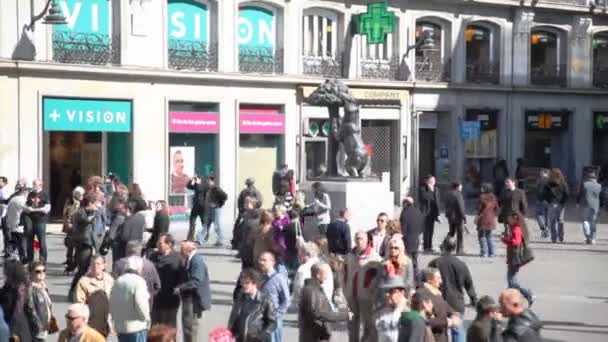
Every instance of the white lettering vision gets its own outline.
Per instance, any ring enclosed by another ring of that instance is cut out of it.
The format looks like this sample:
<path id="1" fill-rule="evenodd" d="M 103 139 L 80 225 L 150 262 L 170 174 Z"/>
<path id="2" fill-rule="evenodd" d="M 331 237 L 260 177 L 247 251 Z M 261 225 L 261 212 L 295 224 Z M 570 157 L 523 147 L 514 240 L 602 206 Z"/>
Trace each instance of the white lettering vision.
<path id="1" fill-rule="evenodd" d="M 185 16 L 183 12 L 176 12 L 172 14 L 171 19 L 171 23 L 175 28 L 171 31 L 171 35 L 175 38 L 183 38 L 186 34 L 186 27 L 184 23 L 181 21 L 185 18 L 183 17 Z"/>
<path id="2" fill-rule="evenodd" d="M 127 112 L 118 112 L 104 111 L 106 112 L 87 110 L 89 111 L 66 110 L 66 114 L 69 122 L 74 123 L 106 124 L 127 124 Z"/>

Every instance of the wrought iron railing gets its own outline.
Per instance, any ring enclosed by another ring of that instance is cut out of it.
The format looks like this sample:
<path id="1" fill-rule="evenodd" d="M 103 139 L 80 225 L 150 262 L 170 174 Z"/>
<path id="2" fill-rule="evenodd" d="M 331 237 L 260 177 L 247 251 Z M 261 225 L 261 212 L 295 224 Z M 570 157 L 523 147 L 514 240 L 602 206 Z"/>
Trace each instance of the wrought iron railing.
<path id="1" fill-rule="evenodd" d="M 378 79 L 397 80 L 401 79 L 400 74 L 400 57 L 397 55 L 389 59 L 383 59 L 361 60 L 361 78 L 368 79 Z"/>
<path id="2" fill-rule="evenodd" d="M 567 87 L 567 67 L 564 63 L 559 65 L 546 65 L 531 67 L 530 82 L 534 85 L 552 86 Z"/>
<path id="3" fill-rule="evenodd" d="M 241 48 L 239 50 L 239 71 L 245 73 L 261 73 L 278 74 L 283 73 L 283 50 L 263 47 L 253 48 Z"/>
<path id="4" fill-rule="evenodd" d="M 206 42 L 182 40 L 170 40 L 169 42 L 168 57 L 169 67 L 175 69 L 185 69 L 201 71 L 217 71 L 218 65 L 218 53 L 217 44 L 210 44 Z"/>
<path id="5" fill-rule="evenodd" d="M 605 66 L 595 65 L 593 71 L 593 84 L 595 87 L 602 88 L 608 88 L 608 66 Z"/>
<path id="6" fill-rule="evenodd" d="M 540 0 L 540 2 L 548 3 L 565 4 L 570 4 L 574 5 L 587 6 L 589 1 L 589 0 Z M 590 0 L 592 1 L 594 1 L 595 0 Z"/>
<path id="7" fill-rule="evenodd" d="M 344 77 L 343 69 L 343 65 L 339 57 L 331 57 L 323 58 L 325 57 L 320 57 L 302 56 L 303 64 L 303 73 L 306 75 L 310 75 L 331 78 L 340 78 Z"/>
<path id="8" fill-rule="evenodd" d="M 120 64 L 120 38 L 118 35 L 110 37 L 110 35 L 72 32 L 53 32 L 52 40 L 53 46 L 53 61 L 62 63 L 85 64 L 101 65 L 108 64 Z"/>
<path id="9" fill-rule="evenodd" d="M 415 65 L 416 79 L 417 81 L 438 82 L 449 82 L 451 77 L 450 78 L 451 68 L 451 63 L 449 59 L 434 58 L 427 56 L 417 56 Z"/>
<path id="10" fill-rule="evenodd" d="M 474 83 L 485 83 L 498 84 L 500 80 L 499 63 L 470 63 L 466 65 L 466 81 Z"/>

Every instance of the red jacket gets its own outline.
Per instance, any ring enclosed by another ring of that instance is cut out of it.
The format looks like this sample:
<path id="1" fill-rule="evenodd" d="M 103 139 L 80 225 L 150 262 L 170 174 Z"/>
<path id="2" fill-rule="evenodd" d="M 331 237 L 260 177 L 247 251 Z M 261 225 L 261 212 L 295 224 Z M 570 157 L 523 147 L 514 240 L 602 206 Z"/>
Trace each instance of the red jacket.
<path id="1" fill-rule="evenodd" d="M 508 247 L 506 248 L 515 248 L 522 244 L 523 239 L 522 228 L 518 225 L 513 225 L 515 226 L 511 226 L 510 233 L 504 235 L 502 239 L 503 243 Z"/>

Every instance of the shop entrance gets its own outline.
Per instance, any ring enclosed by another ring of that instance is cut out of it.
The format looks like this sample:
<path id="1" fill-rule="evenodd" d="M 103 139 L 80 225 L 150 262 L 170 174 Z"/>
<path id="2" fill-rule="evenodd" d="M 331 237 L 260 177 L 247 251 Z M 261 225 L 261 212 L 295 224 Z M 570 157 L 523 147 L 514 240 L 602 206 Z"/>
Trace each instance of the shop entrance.
<path id="1" fill-rule="evenodd" d="M 533 169 L 542 168 L 559 168 L 570 180 L 574 180 L 575 172 L 571 161 L 572 155 L 572 150 L 570 134 L 568 127 L 569 112 L 531 111 L 526 112 L 526 133 L 524 151 L 524 165 L 533 171 L 527 172 L 531 177 L 539 174 Z"/>
<path id="2" fill-rule="evenodd" d="M 498 110 L 486 109 L 467 109 L 465 119 L 467 121 L 478 121 L 480 129 L 478 138 L 465 140 L 463 143 L 464 147 L 465 163 L 464 193 L 469 197 L 478 197 L 482 182 L 491 182 L 493 178 L 493 168 L 496 162 L 497 150 L 497 124 Z"/>
<path id="3" fill-rule="evenodd" d="M 447 185 L 450 181 L 450 155 L 454 152 L 450 148 L 450 135 L 451 129 L 449 113 L 443 112 L 421 112 L 419 116 L 418 139 L 418 179 L 420 180 L 428 175 L 434 175 L 439 183 Z"/>
<path id="4" fill-rule="evenodd" d="M 594 165 L 608 165 L 608 112 L 594 112 L 593 149 L 593 161 Z"/>

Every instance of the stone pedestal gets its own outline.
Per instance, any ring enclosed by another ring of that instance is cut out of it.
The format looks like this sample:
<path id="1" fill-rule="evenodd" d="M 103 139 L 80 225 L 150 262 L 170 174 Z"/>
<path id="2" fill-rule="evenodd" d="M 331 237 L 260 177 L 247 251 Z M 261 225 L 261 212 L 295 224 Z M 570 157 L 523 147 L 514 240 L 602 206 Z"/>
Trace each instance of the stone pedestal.
<path id="1" fill-rule="evenodd" d="M 345 208 L 349 208 L 351 212 L 350 228 L 352 236 L 360 229 L 368 230 L 374 227 L 376 223 L 376 217 L 381 212 L 386 212 L 391 218 L 394 211 L 394 194 L 390 190 L 390 180 L 389 173 L 384 173 L 381 178 L 360 179 L 356 178 L 328 177 L 316 180 L 305 181 L 300 184 L 300 190 L 306 192 L 306 204 L 313 202 L 313 196 L 311 188 L 312 184 L 316 181 L 321 182 L 329 195 L 331 199 L 332 209 L 332 219 L 337 217 L 339 211 Z M 307 220 L 306 229 L 313 229 L 313 220 Z"/>

